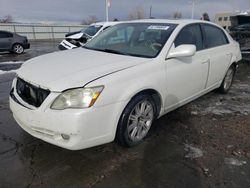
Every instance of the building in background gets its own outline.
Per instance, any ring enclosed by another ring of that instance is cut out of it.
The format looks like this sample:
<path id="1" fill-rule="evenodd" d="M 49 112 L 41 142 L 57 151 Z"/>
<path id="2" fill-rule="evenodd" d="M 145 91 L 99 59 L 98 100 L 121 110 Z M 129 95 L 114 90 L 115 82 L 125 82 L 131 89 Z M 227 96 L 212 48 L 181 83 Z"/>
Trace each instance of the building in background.
<path id="1" fill-rule="evenodd" d="M 215 23 L 216 23 L 221 26 L 225 29 L 229 30 L 233 27 L 244 24 L 249 23 L 250 23 L 250 11 L 247 11 L 243 12 L 231 12 L 217 13 L 215 16 Z"/>
<path id="2" fill-rule="evenodd" d="M 232 26 L 231 19 L 232 16 L 236 16 L 236 13 L 228 12 L 224 12 L 226 13 L 217 13 L 215 16 L 215 23 L 221 26 L 225 29 L 229 29 Z"/>

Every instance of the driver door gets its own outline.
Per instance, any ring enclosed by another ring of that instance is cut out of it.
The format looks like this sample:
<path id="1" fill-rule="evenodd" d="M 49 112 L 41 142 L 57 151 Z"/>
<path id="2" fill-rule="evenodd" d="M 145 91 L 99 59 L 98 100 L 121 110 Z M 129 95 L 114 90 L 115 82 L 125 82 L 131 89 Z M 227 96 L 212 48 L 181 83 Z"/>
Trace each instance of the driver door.
<path id="1" fill-rule="evenodd" d="M 165 68 L 166 68 L 166 88 L 167 93 L 165 101 L 165 110 L 168 111 L 180 106 L 197 96 L 206 88 L 207 81 L 209 69 L 209 57 L 206 52 L 206 50 L 203 50 L 203 39 L 200 24 L 193 24 L 187 26 L 183 28 L 177 36 L 173 44 L 171 49 L 184 44 L 191 44 L 195 45 L 197 50 L 195 55 L 191 57 L 184 57 L 167 59 Z"/>

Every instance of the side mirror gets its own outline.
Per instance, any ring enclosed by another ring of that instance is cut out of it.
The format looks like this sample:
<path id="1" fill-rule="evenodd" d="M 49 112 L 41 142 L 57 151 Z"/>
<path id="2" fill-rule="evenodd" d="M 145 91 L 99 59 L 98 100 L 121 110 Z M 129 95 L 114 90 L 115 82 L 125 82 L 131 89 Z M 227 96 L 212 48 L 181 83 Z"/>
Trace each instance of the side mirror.
<path id="1" fill-rule="evenodd" d="M 196 51 L 196 46 L 194 45 L 184 44 L 186 45 L 181 45 L 175 48 L 172 48 L 169 53 L 167 57 L 167 59 L 171 58 L 186 57 L 190 57 L 195 55 Z"/>

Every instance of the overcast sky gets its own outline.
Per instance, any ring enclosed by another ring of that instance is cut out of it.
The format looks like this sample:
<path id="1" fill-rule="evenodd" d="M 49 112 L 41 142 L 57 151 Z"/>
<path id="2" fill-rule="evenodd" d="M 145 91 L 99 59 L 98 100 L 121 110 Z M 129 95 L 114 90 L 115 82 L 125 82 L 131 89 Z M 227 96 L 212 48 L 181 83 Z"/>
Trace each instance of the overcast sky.
<path id="1" fill-rule="evenodd" d="M 81 21 L 89 16 L 96 16 L 100 21 L 105 19 L 105 0 L 0 0 L 0 18 L 2 18 L 6 15 L 12 15 L 15 21 L 20 22 L 65 22 L 80 23 Z M 128 18 L 128 14 L 137 7 L 142 7 L 145 11 L 145 16 L 149 17 L 149 10 L 151 5 L 153 6 L 152 16 L 159 18 L 165 18 L 172 15 L 174 11 L 181 11 L 184 18 L 191 18 L 191 0 L 113 0 L 110 9 L 110 19 L 118 18 L 120 20 L 125 20 Z M 216 12 L 224 12 L 250 9 L 250 0 L 197 0 L 195 12 L 195 17 L 199 19 L 203 12 L 208 12 L 211 18 L 213 18 Z"/>

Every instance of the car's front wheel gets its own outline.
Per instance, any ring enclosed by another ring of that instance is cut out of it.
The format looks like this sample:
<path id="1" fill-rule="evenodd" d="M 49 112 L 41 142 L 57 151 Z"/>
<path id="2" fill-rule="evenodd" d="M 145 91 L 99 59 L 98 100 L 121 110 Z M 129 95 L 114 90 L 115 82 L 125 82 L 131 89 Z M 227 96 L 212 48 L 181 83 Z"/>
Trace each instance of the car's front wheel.
<path id="1" fill-rule="evenodd" d="M 236 71 L 236 67 L 233 65 L 231 65 L 228 70 L 224 78 L 222 83 L 221 84 L 221 85 L 218 90 L 219 92 L 225 94 L 226 92 L 227 94 L 230 89 L 232 85 L 234 78 L 235 73 Z"/>
<path id="2" fill-rule="evenodd" d="M 24 52 L 24 48 L 23 47 L 21 44 L 14 44 L 12 48 L 12 51 L 17 54 L 22 54 Z"/>
<path id="3" fill-rule="evenodd" d="M 146 136 L 152 124 L 155 117 L 156 111 L 156 107 L 153 99 L 150 95 L 144 94 L 135 97 L 131 100 L 124 110 L 120 118 L 117 129 L 116 136 L 116 140 L 120 145 L 128 147 L 131 147 L 141 143 Z"/>

